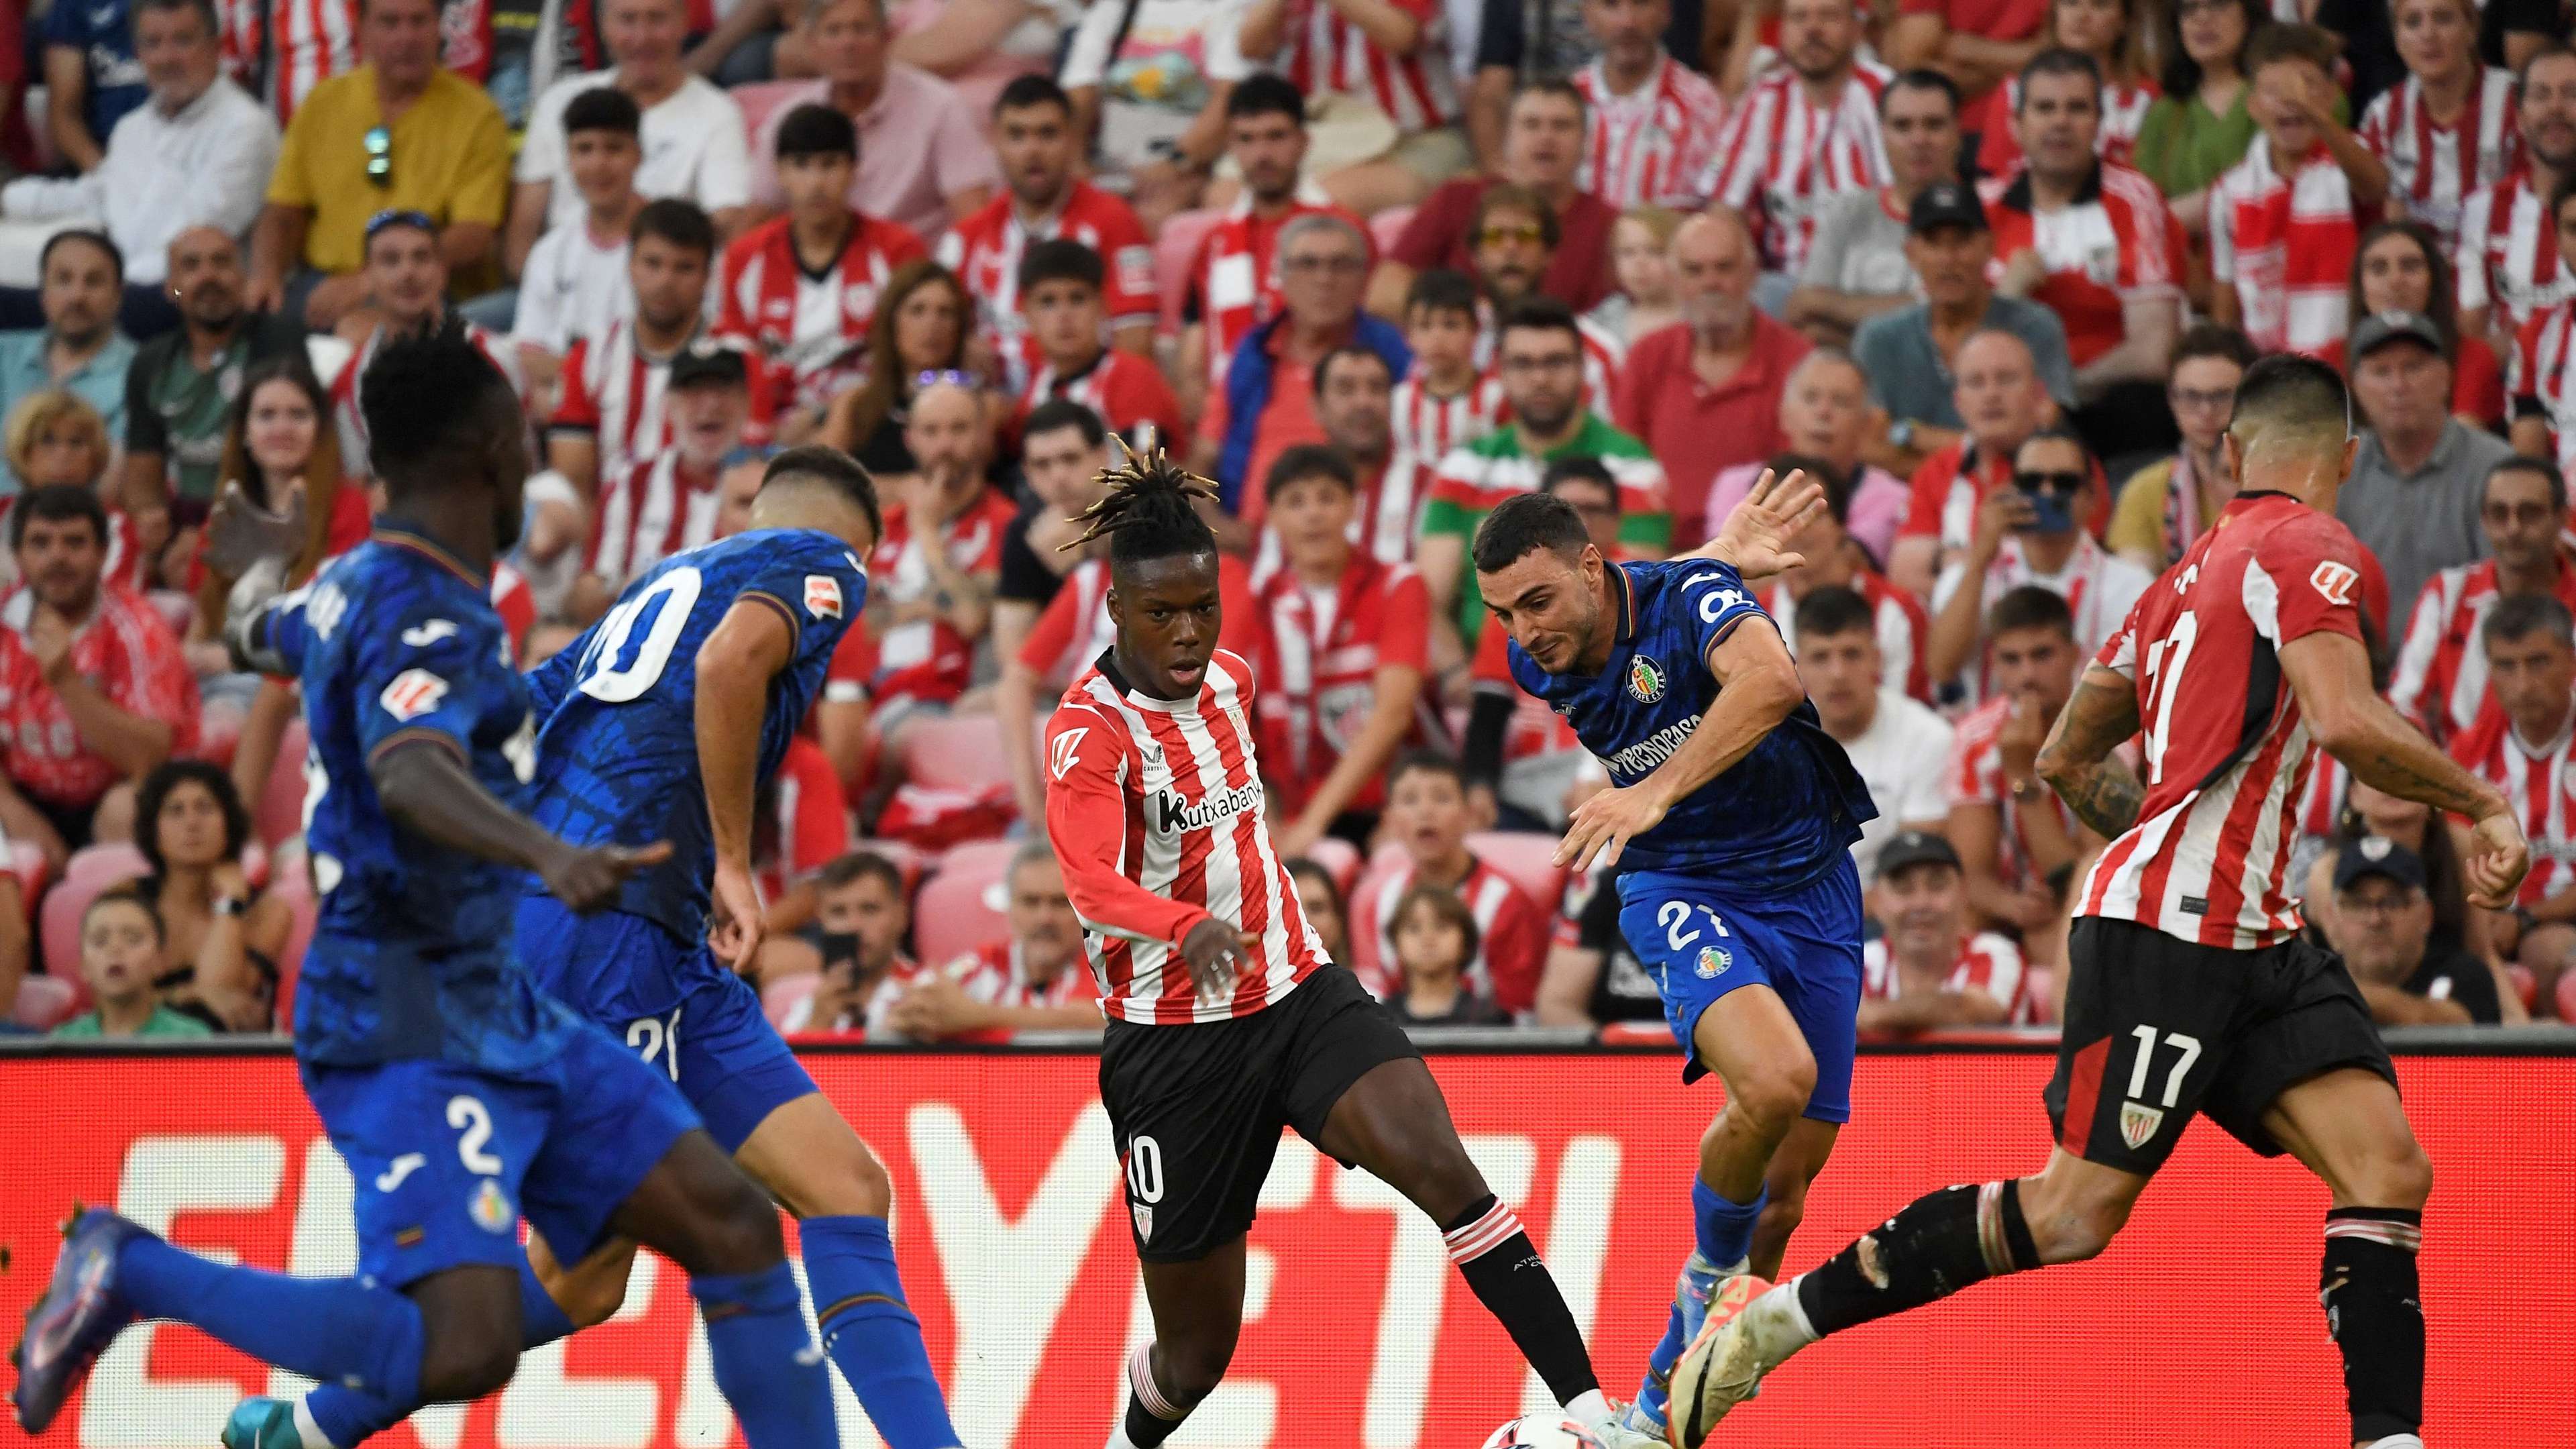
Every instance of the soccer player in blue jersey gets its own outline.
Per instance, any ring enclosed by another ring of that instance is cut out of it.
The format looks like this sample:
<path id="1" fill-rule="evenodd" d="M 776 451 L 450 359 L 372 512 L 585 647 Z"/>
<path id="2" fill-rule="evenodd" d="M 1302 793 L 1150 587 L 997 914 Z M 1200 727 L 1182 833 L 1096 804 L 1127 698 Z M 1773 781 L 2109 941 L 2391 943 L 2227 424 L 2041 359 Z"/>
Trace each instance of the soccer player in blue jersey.
<path id="1" fill-rule="evenodd" d="M 706 1316 L 716 1375 L 756 1446 L 815 1444 L 769 1408 L 809 1343 L 773 1207 L 729 1162 L 664 1076 L 534 986 L 510 947 L 524 872 L 577 912 L 610 906 L 631 877 L 670 858 L 667 843 L 573 846 L 521 814 L 536 764 L 534 717 L 488 594 L 491 559 L 515 530 L 527 464 L 523 417 L 506 381 L 457 329 L 389 343 L 370 363 L 363 393 L 373 457 L 391 504 L 374 537 L 293 594 L 275 593 L 302 521 L 253 514 L 235 493 L 212 526 L 209 546 L 220 571 L 242 576 L 227 636 L 245 667 L 302 677 L 312 741 L 307 839 L 322 910 L 298 991 L 295 1045 L 309 1100 L 354 1177 L 357 1275 L 312 1279 L 228 1265 L 189 1253 L 103 1209 L 78 1212 L 19 1351 L 15 1401 L 23 1428 L 42 1431 L 117 1332 L 139 1318 L 175 1318 L 265 1362 L 356 1391 L 351 1402 L 411 1407 L 497 1391 L 515 1370 L 527 1314 L 546 1311 L 519 1244 L 519 1218 L 577 1253 L 616 1235 L 647 1242 L 686 1269 Z M 301 1406 L 250 1400 L 223 1433 L 244 1449 L 349 1449 L 365 1430 Z"/>
<path id="2" fill-rule="evenodd" d="M 1876 809 L 1838 743 L 1822 729 L 1781 636 L 1745 582 L 1801 562 L 1777 549 L 1821 509 L 1822 492 L 1797 473 L 1776 487 L 1767 473 L 1715 541 L 1698 554 L 1666 562 L 1611 565 L 1590 541 L 1581 515 L 1551 494 L 1515 496 L 1487 515 L 1472 545 L 1483 600 L 1510 637 L 1509 664 L 1520 687 L 1555 708 L 1608 771 L 1613 785 L 1574 812 L 1557 863 L 1618 869 L 1621 931 L 1659 986 L 1672 1032 L 1688 1054 L 1684 1082 L 1714 1071 L 1725 1083 L 1727 1103 L 1703 1137 L 1692 1201 L 1697 1245 L 1677 1284 L 1674 1308 L 1636 1399 L 1608 1431 L 1613 1446 L 1663 1444 L 1670 1368 L 1704 1322 L 1712 1293 L 1729 1276 L 1775 1272 L 1807 1190 L 1847 1116 L 1863 966 L 1860 888 L 1847 848 Z"/>

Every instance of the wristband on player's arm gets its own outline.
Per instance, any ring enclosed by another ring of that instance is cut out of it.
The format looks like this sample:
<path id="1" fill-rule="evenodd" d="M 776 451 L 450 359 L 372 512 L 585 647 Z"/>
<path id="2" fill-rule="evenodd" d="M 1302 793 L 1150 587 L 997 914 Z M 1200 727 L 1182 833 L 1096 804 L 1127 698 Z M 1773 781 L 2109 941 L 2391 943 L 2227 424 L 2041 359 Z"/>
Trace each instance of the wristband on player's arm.
<path id="1" fill-rule="evenodd" d="M 1509 692 L 1480 684 L 1473 693 L 1461 756 L 1461 766 L 1470 782 L 1495 785 L 1501 777 L 1505 739 L 1515 704 Z"/>

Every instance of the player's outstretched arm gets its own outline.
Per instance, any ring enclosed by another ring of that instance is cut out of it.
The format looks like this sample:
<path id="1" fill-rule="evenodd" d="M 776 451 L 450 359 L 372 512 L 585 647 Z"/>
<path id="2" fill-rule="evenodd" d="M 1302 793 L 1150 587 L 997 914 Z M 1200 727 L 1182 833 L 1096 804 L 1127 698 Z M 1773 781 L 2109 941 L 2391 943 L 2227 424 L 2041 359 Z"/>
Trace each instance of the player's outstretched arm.
<path id="1" fill-rule="evenodd" d="M 2491 909 L 2507 908 L 2529 867 L 2528 845 L 2504 795 L 2444 755 L 2372 689 L 2368 655 L 2358 639 L 2323 630 L 2300 636 L 2281 647 L 2277 656 L 2307 725 L 2321 747 L 2375 789 L 2468 817 L 2474 824 L 2465 863 L 2470 903 Z"/>
<path id="2" fill-rule="evenodd" d="M 1801 566 L 1806 560 L 1787 546 L 1827 511 L 1826 489 L 1801 471 L 1793 471 L 1784 480 L 1766 468 L 1745 496 L 1729 513 L 1715 537 L 1696 550 L 1679 556 L 1684 559 L 1706 559 L 1733 566 L 1748 584 Z"/>
<path id="3" fill-rule="evenodd" d="M 417 732 L 389 739 L 370 759 L 369 773 L 385 811 L 396 824 L 440 846 L 535 872 L 558 898 L 577 911 L 590 912 L 613 903 L 625 879 L 634 872 L 668 858 L 671 849 L 666 841 L 639 848 L 613 846 L 591 849 L 572 847 L 504 805 L 481 786 L 449 740 Z"/>
<path id="4" fill-rule="evenodd" d="M 760 745 L 772 680 L 792 662 L 798 635 L 782 605 L 763 594 L 736 599 L 695 656 L 694 724 L 699 765 L 714 850 L 710 947 L 731 970 L 747 968 L 759 945 L 764 908 L 751 860 Z"/>
<path id="5" fill-rule="evenodd" d="M 2144 801 L 2144 787 L 2114 751 L 2140 729 L 2134 682 L 2116 671 L 2097 664 L 2087 667 L 2041 749 L 2035 768 L 2084 824 L 2107 840 L 2117 838 L 2135 824 Z"/>

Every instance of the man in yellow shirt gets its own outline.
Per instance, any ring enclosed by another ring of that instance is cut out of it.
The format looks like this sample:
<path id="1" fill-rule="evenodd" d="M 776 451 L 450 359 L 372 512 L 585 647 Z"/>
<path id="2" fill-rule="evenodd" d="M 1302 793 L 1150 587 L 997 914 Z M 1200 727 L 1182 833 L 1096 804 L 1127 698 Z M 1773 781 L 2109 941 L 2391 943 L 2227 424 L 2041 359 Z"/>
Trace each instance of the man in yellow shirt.
<path id="1" fill-rule="evenodd" d="M 365 229 L 371 216 L 390 209 L 421 211 L 439 223 L 443 249 L 458 295 L 474 295 L 498 283 L 493 261 L 508 198 L 511 157 L 505 121 L 495 104 L 474 84 L 439 67 L 439 9 L 436 0 L 361 0 L 358 40 L 365 64 L 316 86 L 293 114 L 253 237 L 249 306 L 279 310 L 317 329 L 329 328 L 367 300 L 363 271 Z"/>

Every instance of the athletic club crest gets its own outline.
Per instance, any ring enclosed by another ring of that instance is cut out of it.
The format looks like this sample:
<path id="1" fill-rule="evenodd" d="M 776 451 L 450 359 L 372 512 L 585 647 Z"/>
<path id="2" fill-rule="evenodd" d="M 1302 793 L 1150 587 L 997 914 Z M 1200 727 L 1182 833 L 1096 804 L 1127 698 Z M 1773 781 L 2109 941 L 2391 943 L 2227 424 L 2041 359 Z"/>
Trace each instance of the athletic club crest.
<path id="1" fill-rule="evenodd" d="M 1712 979 L 1724 973 L 1731 965 L 1731 954 L 1723 948 L 1715 946 L 1701 948 L 1694 970 L 1701 979 Z"/>
<path id="2" fill-rule="evenodd" d="M 2154 1138 L 2161 1126 L 2164 1114 L 2162 1110 L 2148 1107 L 2134 1101 L 2123 1102 L 2120 1118 L 2121 1135 L 2131 1150 L 2138 1150 Z"/>
<path id="3" fill-rule="evenodd" d="M 1641 703 L 1651 704 L 1660 699 L 1665 691 L 1666 684 L 1663 672 L 1654 660 L 1640 654 L 1632 660 L 1627 675 L 1626 687 L 1634 699 Z"/>
<path id="4" fill-rule="evenodd" d="M 1153 1216 L 1153 1209 L 1149 1204 L 1131 1203 L 1131 1211 L 1139 1243 L 1145 1243 L 1150 1241 Z"/>

